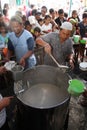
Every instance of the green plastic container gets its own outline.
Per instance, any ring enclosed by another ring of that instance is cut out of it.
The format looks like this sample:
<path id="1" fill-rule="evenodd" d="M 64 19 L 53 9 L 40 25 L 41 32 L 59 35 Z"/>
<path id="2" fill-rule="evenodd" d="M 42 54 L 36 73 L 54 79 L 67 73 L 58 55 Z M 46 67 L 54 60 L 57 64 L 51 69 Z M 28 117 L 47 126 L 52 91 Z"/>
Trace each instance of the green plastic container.
<path id="1" fill-rule="evenodd" d="M 82 39 L 78 42 L 80 42 L 80 44 L 86 44 L 86 40 Z"/>
<path id="2" fill-rule="evenodd" d="M 69 84 L 68 91 L 71 95 L 76 96 L 80 96 L 85 90 L 85 86 L 83 82 L 79 80 L 75 79 L 71 80 L 69 80 Z"/>
<path id="3" fill-rule="evenodd" d="M 78 44 L 80 39 L 80 36 L 78 35 L 74 35 L 73 37 L 74 43 Z"/>

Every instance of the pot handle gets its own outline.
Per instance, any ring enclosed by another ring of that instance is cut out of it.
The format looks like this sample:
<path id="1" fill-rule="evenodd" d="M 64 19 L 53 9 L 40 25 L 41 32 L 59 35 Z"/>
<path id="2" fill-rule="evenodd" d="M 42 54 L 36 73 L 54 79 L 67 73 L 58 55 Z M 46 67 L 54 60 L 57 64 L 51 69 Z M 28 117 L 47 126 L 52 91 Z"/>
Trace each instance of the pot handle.
<path id="1" fill-rule="evenodd" d="M 72 80 L 69 80 L 68 83 L 71 84 Z"/>

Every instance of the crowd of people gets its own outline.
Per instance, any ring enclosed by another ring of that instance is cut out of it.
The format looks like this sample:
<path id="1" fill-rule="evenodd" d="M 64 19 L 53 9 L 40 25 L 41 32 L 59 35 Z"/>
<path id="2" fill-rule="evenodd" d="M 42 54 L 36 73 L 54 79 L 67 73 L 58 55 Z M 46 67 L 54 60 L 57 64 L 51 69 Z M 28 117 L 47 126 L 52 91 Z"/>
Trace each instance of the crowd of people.
<path id="1" fill-rule="evenodd" d="M 25 63 L 24 64 L 25 60 L 27 65 L 28 63 L 29 65 L 32 59 L 33 65 L 36 65 L 36 61 L 35 57 L 33 53 L 34 51 L 34 47 L 37 46 L 36 39 L 36 38 L 49 33 L 50 32 L 59 33 L 61 28 L 62 23 L 66 22 L 66 21 L 71 23 L 72 24 L 72 28 L 70 36 L 71 37 L 76 34 L 81 36 L 81 39 L 87 36 L 86 32 L 87 34 L 86 23 L 87 15 L 86 10 L 84 13 L 83 11 L 82 20 L 81 22 L 80 19 L 79 19 L 77 11 L 75 10 L 72 11 L 72 16 L 68 18 L 68 14 L 62 9 L 58 9 L 60 10 L 56 11 L 52 8 L 51 8 L 48 10 L 46 6 L 42 6 L 41 9 L 41 11 L 36 10 L 38 9 L 33 9 L 29 12 L 25 13 L 25 15 L 19 10 L 17 10 L 14 17 L 9 19 L 9 6 L 5 4 L 5 5 L 0 16 L 0 46 L 1 50 L 3 47 L 3 54 L 7 59 L 11 57 L 13 51 L 16 56 L 17 62 L 21 63 L 23 66 Z M 22 44 L 22 40 L 24 45 L 28 47 L 29 48 L 27 48 L 23 46 L 23 50 L 23 51 L 20 52 L 19 50 L 20 48 L 17 42 Z M 24 39 L 23 36 L 25 37 L 24 35 L 29 35 L 29 37 L 27 37 L 26 36 L 25 41 L 23 41 Z M 24 65 L 26 66 L 25 68 L 30 66 Z M 27 49 L 24 50 L 24 48 L 25 48 Z M 18 47 L 16 45 L 17 43 Z M 1 54 L 0 58 L 2 56 Z M 8 52 L 9 54 L 6 53 Z M 26 30 L 26 34 L 25 32 Z M 22 39 L 21 38 L 22 35 Z M 14 42 L 13 40 L 14 38 Z M 26 41 L 26 45 L 25 43 Z M 21 53 L 23 54 L 20 54 Z"/>
<path id="2" fill-rule="evenodd" d="M 9 17 L 8 10 L 9 10 L 8 6 L 6 7 L 4 7 L 4 8 L 0 14 L 0 61 L 5 60 L 5 62 L 6 62 L 10 60 L 12 56 L 16 56 L 16 62 L 23 66 L 24 66 L 25 69 L 35 67 L 33 66 L 37 65 L 37 60 L 35 56 L 34 49 L 39 46 L 43 47 L 44 49 L 44 59 L 43 63 L 47 65 L 49 65 L 56 66 L 56 65 L 52 60 L 49 55 L 52 54 L 59 63 L 63 65 L 66 65 L 67 61 L 73 70 L 75 61 L 74 54 L 73 40 L 72 39 L 73 35 L 80 35 L 80 38 L 87 38 L 87 12 L 85 11 L 83 12 L 82 17 L 82 21 L 79 19 L 77 11 L 75 10 L 72 11 L 72 16 L 68 18 L 68 14 L 62 9 L 58 9 L 58 11 L 55 11 L 52 7 L 48 10 L 46 6 L 42 6 L 41 11 L 39 11 L 36 9 L 32 9 L 32 11 L 27 13 L 26 15 L 23 15 L 21 11 L 18 10 L 14 13 L 16 14 L 9 19 Z M 6 97 L 2 98 L 1 94 L 0 97 L 0 129 L 3 130 L 5 121 L 6 121 L 5 109 L 4 108 L 10 104 L 10 100 L 14 97 Z M 0 73 L 4 73 L 6 71 L 4 67 L 0 68 Z M 4 114 L 3 120 L 4 120 L 2 124 L 1 117 L 2 119 L 2 114 Z"/>
<path id="3" fill-rule="evenodd" d="M 36 39 L 41 36 L 45 35 L 52 32 L 54 33 L 58 33 L 60 32 L 62 23 L 66 22 L 66 21 L 72 24 L 72 29 L 69 37 L 73 38 L 73 35 L 80 35 L 80 37 L 81 39 L 85 37 L 86 39 L 87 31 L 86 27 L 87 25 L 87 15 L 86 11 L 84 11 L 82 17 L 82 21 L 80 21 L 77 11 L 75 10 L 72 11 L 72 16 L 70 17 L 68 17 L 68 15 L 63 9 L 59 9 L 58 12 L 51 8 L 48 10 L 46 6 L 42 6 L 41 11 L 36 10 L 38 9 L 33 9 L 29 12 L 27 12 L 24 16 L 20 10 L 17 10 L 14 17 L 9 19 L 9 9 L 8 4 L 5 8 L 4 6 L 2 13 L 0 15 L 0 51 L 3 47 L 2 53 L 0 55 L 1 60 L 3 59 L 3 55 L 7 60 L 14 54 L 16 57 L 17 62 L 24 66 L 26 67 L 24 68 L 31 67 L 37 64 L 36 61 L 34 53 L 34 49 L 37 45 Z M 18 50 L 22 49 L 22 51 L 21 52 Z M 31 63 L 33 65 L 27 65 Z M 25 40 L 23 37 L 25 37 L 26 36 Z M 17 47 L 16 45 L 17 43 Z M 18 44 L 19 43 L 21 44 Z"/>

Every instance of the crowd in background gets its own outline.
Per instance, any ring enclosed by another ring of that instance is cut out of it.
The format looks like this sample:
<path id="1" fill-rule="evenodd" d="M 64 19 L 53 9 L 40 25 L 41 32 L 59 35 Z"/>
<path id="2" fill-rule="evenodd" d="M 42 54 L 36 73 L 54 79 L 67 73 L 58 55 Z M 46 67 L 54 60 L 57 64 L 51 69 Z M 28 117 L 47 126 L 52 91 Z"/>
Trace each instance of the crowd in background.
<path id="1" fill-rule="evenodd" d="M 87 16 L 86 11 L 83 12 L 82 17 L 82 21 L 79 20 L 81 19 L 79 19 L 77 11 L 75 10 L 72 11 L 72 16 L 70 17 L 68 17 L 68 14 L 62 9 L 58 9 L 60 10 L 56 11 L 52 8 L 51 8 L 48 10 L 46 6 L 42 6 L 41 11 L 39 11 L 33 7 L 35 6 L 33 5 L 31 5 L 31 10 L 27 11 L 25 9 L 25 14 L 21 14 L 23 13 L 19 10 L 18 9 L 15 13 L 15 15 L 19 15 L 22 18 L 23 22 L 24 28 L 33 34 L 34 38 L 35 38 L 41 34 L 41 35 L 51 32 L 58 32 L 61 25 L 64 21 L 68 21 L 72 23 L 73 27 L 72 34 L 71 36 L 73 36 L 73 34 L 77 34 L 81 35 L 81 38 L 86 37 L 87 33 L 86 35 L 87 28 L 86 30 L 87 19 L 86 21 Z M 5 25 L 0 25 L 0 27 L 3 26 L 7 29 L 6 31 L 6 35 L 8 35 L 9 32 L 12 31 L 10 27 L 9 9 L 9 5 L 7 4 L 5 4 L 3 8 L 2 13 L 0 15 L 0 23 L 5 23 Z M 0 32 L 1 36 L 0 37 L 3 35 L 1 31 Z M 8 29 L 7 28 L 8 26 Z"/>
<path id="2" fill-rule="evenodd" d="M 41 34 L 41 35 L 51 32 L 58 32 L 62 23 L 65 21 L 68 21 L 72 23 L 73 27 L 72 33 L 71 36 L 75 35 L 73 34 L 77 34 L 81 35 L 81 38 L 86 37 L 87 37 L 86 35 L 87 31 L 86 27 L 87 21 L 86 19 L 87 17 L 86 11 L 83 12 L 82 16 L 82 20 L 79 19 L 77 11 L 75 10 L 72 11 L 72 16 L 70 17 L 68 17 L 68 14 L 62 9 L 58 9 L 60 10 L 56 11 L 52 8 L 51 8 L 48 10 L 46 6 L 42 6 L 41 11 L 39 11 L 33 7 L 35 6 L 33 5 L 31 5 L 31 10 L 27 11 L 25 9 L 25 13 L 24 14 L 19 10 L 18 9 L 15 13 L 15 15 L 19 15 L 22 18 L 23 22 L 24 28 L 33 34 L 34 38 L 35 38 Z M 9 35 L 9 32 L 12 31 L 10 26 L 9 9 L 9 5 L 7 4 L 5 4 L 3 8 L 2 13 L 0 15 L 0 23 L 5 23 L 5 25 L 0 25 L 0 27 L 3 26 L 7 29 L 6 31 L 6 35 Z M 0 32 L 1 36 L 0 37 L 3 35 L 1 31 Z"/>

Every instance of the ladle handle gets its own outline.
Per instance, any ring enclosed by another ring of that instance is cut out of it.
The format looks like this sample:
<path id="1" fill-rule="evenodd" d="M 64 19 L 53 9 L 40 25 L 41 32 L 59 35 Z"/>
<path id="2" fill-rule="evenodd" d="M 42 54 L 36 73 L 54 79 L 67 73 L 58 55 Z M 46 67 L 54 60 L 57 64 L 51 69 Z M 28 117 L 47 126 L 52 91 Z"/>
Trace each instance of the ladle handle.
<path id="1" fill-rule="evenodd" d="M 68 83 L 71 84 L 72 80 L 69 80 Z"/>
<path id="2" fill-rule="evenodd" d="M 50 56 L 57 65 L 59 67 L 61 66 L 59 64 L 53 56 L 52 54 L 49 54 Z"/>
<path id="3" fill-rule="evenodd" d="M 59 68 L 64 68 L 68 69 L 69 67 L 68 66 L 60 65 L 53 56 L 52 54 L 49 54 L 50 56 L 57 65 Z"/>

